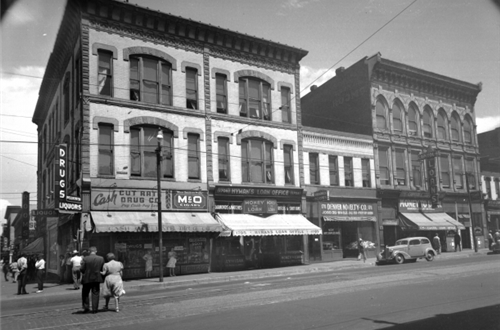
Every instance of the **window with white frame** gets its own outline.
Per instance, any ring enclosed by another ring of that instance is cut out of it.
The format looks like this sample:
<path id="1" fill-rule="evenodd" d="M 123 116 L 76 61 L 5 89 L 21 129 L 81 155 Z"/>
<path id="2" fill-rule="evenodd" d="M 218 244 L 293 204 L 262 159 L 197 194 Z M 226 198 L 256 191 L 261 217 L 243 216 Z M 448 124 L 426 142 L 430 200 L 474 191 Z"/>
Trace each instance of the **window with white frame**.
<path id="1" fill-rule="evenodd" d="M 346 187 L 350 187 L 354 186 L 353 173 L 353 161 L 352 157 L 344 157 L 344 173 L 345 185 Z"/>
<path id="2" fill-rule="evenodd" d="M 200 138 L 198 134 L 193 134 L 189 133 L 187 136 L 188 142 L 188 179 L 201 179 L 201 170 L 200 147 Z"/>
<path id="3" fill-rule="evenodd" d="M 242 182 L 263 183 L 274 183 L 274 169 L 273 146 L 272 142 L 260 139 L 246 139 L 241 141 L 242 159 Z"/>
<path id="4" fill-rule="evenodd" d="M 172 68 L 171 64 L 160 59 L 143 55 L 130 56 L 130 100 L 157 104 L 172 105 L 172 73 L 171 75 Z"/>
<path id="5" fill-rule="evenodd" d="M 403 149 L 395 149 L 394 154 L 395 152 L 396 169 L 395 176 L 396 184 L 400 186 L 405 186 L 406 184 L 406 163 L 405 159 L 406 151 Z"/>
<path id="6" fill-rule="evenodd" d="M 370 159 L 364 158 L 361 159 L 362 171 L 362 181 L 363 187 L 371 187 L 371 183 L 370 166 Z"/>
<path id="7" fill-rule="evenodd" d="M 218 73 L 216 75 L 216 100 L 217 106 L 216 104 L 217 112 L 220 113 L 227 113 L 228 106 L 227 99 L 227 79 L 226 75 L 225 75 Z"/>
<path id="8" fill-rule="evenodd" d="M 112 66 L 113 56 L 112 52 L 107 51 L 99 49 L 98 52 L 98 95 L 112 96 L 113 64 Z"/>
<path id="9" fill-rule="evenodd" d="M 114 139 L 113 137 L 114 133 L 114 129 L 113 125 L 100 123 L 98 126 L 98 175 L 114 175 Z"/>
<path id="10" fill-rule="evenodd" d="M 378 150 L 378 155 L 380 179 L 380 184 L 383 185 L 390 185 L 390 179 L 389 170 L 390 172 L 389 163 L 389 149 L 386 147 L 379 147 Z"/>
<path id="11" fill-rule="evenodd" d="M 240 116 L 258 119 L 271 120 L 271 87 L 269 83 L 259 79 L 250 77 L 239 78 L 239 106 Z"/>
<path id="12" fill-rule="evenodd" d="M 464 187 L 463 177 L 464 173 L 463 172 L 462 157 L 458 156 L 454 156 L 456 157 L 453 157 L 453 168 L 454 182 L 455 188 L 460 189 Z"/>
<path id="13" fill-rule="evenodd" d="M 450 182 L 450 170 L 449 159 L 449 155 L 445 154 L 442 154 L 439 156 L 440 164 L 441 183 L 443 188 L 449 188 L 451 183 Z"/>
<path id="14" fill-rule="evenodd" d="M 330 181 L 330 185 L 333 186 L 339 186 L 339 182 L 338 163 L 338 157 L 335 155 L 329 155 L 329 167 Z"/>
<path id="15" fill-rule="evenodd" d="M 319 167 L 319 157 L 318 153 L 309 153 L 309 165 L 310 183 L 313 184 L 319 184 L 320 182 Z"/>
<path id="16" fill-rule="evenodd" d="M 219 181 L 230 181 L 230 177 L 229 148 L 229 139 L 225 137 L 218 137 L 218 165 L 219 177 Z"/>
<path id="17" fill-rule="evenodd" d="M 130 128 L 131 144 L 130 148 L 131 166 L 131 176 L 152 178 L 157 176 L 156 149 L 158 145 L 157 135 L 158 133 L 158 128 L 150 126 L 135 126 Z M 161 177 L 166 178 L 174 178 L 173 132 L 165 129 L 163 131 L 163 138 L 161 141 Z"/>
<path id="18" fill-rule="evenodd" d="M 287 144 L 283 145 L 284 159 L 284 166 L 285 184 L 294 184 L 294 180 L 293 161 L 293 146 L 291 145 L 285 145 Z"/>
<path id="19" fill-rule="evenodd" d="M 282 122 L 288 123 L 292 123 L 291 112 L 291 93 L 290 88 L 281 86 L 281 106 Z"/>
<path id="20" fill-rule="evenodd" d="M 197 69 L 193 68 L 187 67 L 185 71 L 186 71 L 186 108 L 191 109 L 198 109 L 198 81 L 197 76 L 198 74 Z"/>

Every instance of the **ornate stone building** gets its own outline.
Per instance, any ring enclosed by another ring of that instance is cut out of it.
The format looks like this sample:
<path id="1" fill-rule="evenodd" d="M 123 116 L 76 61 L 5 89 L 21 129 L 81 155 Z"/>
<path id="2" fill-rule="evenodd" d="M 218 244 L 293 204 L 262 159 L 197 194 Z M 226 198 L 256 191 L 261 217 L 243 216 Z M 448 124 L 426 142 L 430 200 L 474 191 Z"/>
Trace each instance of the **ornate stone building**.
<path id="1" fill-rule="evenodd" d="M 336 70 L 336 76 L 302 98 L 303 124 L 308 126 L 369 135 L 373 138 L 375 173 L 378 203 L 378 227 L 382 244 L 392 244 L 399 237 L 416 234 L 430 236 L 438 232 L 447 251 L 454 249 L 453 236 L 458 229 L 464 247 L 472 248 L 474 236 L 479 247 L 484 246 L 485 222 L 480 200 L 473 200 L 471 209 L 468 203 L 467 180 L 472 193 L 480 188 L 479 152 L 476 133 L 474 105 L 482 84 L 475 85 L 385 59 L 379 54 L 364 58 L 346 69 L 340 68 Z M 427 155 L 429 166 L 425 166 L 422 157 Z"/>
<path id="2" fill-rule="evenodd" d="M 302 216 L 303 188 L 300 100 L 299 61 L 308 53 L 301 49 L 118 1 L 87 0 L 68 2 L 54 48 L 48 64 L 33 118 L 39 132 L 38 192 L 40 209 L 57 210 L 56 216 L 47 217 L 50 272 L 57 272 L 57 258 L 69 251 L 96 244 L 100 253 L 114 252 L 125 264 L 125 277 L 144 277 L 143 255 L 152 251 L 154 274 L 158 274 L 158 214 L 157 155 L 161 158 L 160 183 L 165 251 L 176 252 L 179 261 L 176 272 L 183 274 L 211 270 L 245 269 L 256 265 L 256 251 L 261 251 L 260 266 L 276 266 L 302 262 L 302 250 L 309 234 L 321 232 Z M 245 219 L 242 226 L 234 219 Z M 222 231 L 227 238 L 217 238 Z"/>

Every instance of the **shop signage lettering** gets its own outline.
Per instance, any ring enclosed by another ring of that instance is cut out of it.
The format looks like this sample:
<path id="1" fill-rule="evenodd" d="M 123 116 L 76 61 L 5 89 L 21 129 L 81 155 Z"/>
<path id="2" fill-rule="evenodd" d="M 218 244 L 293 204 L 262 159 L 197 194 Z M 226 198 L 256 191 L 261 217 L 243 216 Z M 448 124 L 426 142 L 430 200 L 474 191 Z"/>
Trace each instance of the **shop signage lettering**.
<path id="1" fill-rule="evenodd" d="M 363 216 L 374 216 L 375 208 L 373 204 L 363 203 L 321 203 L 321 208 L 322 216 L 334 215 Z"/>
<path id="2" fill-rule="evenodd" d="M 264 197 L 284 197 L 294 199 L 301 198 L 302 196 L 303 189 L 297 189 L 275 188 L 244 188 L 236 187 L 216 186 L 214 193 L 217 196 L 244 196 L 249 197 L 253 196 Z"/>
<path id="3" fill-rule="evenodd" d="M 115 210 L 119 209 L 121 210 L 125 209 L 136 210 L 157 210 L 157 193 L 155 190 L 133 189 L 124 188 L 120 189 L 114 188 L 107 190 L 93 190 L 91 193 L 91 204 L 92 210 Z M 169 200 L 170 191 L 166 190 L 161 192 L 165 202 Z M 169 203 L 165 203 L 165 209 L 171 208 L 170 207 Z"/>
<path id="4" fill-rule="evenodd" d="M 58 214 L 57 210 L 51 209 L 43 209 L 41 210 L 32 210 L 31 213 L 32 216 L 41 217 L 45 217 L 49 216 L 50 217 L 54 217 L 58 216 Z"/>
<path id="5" fill-rule="evenodd" d="M 207 210 L 207 193 L 202 191 L 177 191 L 173 190 L 172 193 L 173 199 L 172 208 L 177 210 L 181 209 L 186 210 L 201 210 L 199 209 Z"/>
<path id="6" fill-rule="evenodd" d="M 215 211 L 242 211 L 243 209 L 243 204 L 216 204 L 215 207 Z M 300 204 L 294 205 L 279 205 L 279 203 L 277 208 L 278 212 L 289 212 L 293 211 L 300 212 L 301 208 Z"/>
<path id="7" fill-rule="evenodd" d="M 246 213 L 277 213 L 278 207 L 277 201 L 275 200 L 259 199 L 248 199 L 243 201 L 243 212 Z"/>
<path id="8" fill-rule="evenodd" d="M 55 208 L 61 213 L 77 213 L 82 211 L 81 197 L 68 196 L 66 191 L 67 183 L 67 144 L 62 144 L 57 146 L 56 150 L 58 157 L 56 164 L 56 169 L 55 173 L 56 177 L 55 194 Z"/>
<path id="9" fill-rule="evenodd" d="M 433 210 L 437 208 L 441 208 L 443 206 L 439 203 L 434 207 L 432 204 L 431 200 L 412 200 L 402 199 L 399 203 L 399 210 L 402 211 L 418 211 Z"/>
<path id="10" fill-rule="evenodd" d="M 314 197 L 315 201 L 329 201 L 329 191 L 327 190 L 322 190 L 314 192 Z"/>
<path id="11" fill-rule="evenodd" d="M 29 225 L 30 220 L 29 207 L 29 193 L 27 192 L 23 192 L 22 197 L 22 208 L 19 215 L 21 220 L 21 235 L 23 239 L 28 239 L 29 237 L 30 223 Z"/>

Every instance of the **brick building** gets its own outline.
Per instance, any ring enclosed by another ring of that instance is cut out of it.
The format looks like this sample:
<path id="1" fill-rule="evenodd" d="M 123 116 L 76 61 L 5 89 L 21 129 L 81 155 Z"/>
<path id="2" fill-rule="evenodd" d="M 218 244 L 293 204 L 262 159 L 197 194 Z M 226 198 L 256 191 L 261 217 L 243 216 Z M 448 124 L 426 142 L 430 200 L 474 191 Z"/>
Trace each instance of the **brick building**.
<path id="1" fill-rule="evenodd" d="M 303 262 L 307 234 L 317 234 L 321 231 L 301 215 L 304 204 L 300 124 L 299 62 L 308 52 L 297 48 L 117 1 L 86 0 L 68 2 L 54 48 L 47 66 L 33 120 L 38 126 L 39 137 L 38 184 L 38 208 L 48 214 L 39 219 L 47 225 L 48 268 L 52 273 L 58 270 L 58 258 L 74 249 L 96 245 L 100 254 L 114 252 L 125 265 L 125 277 L 144 277 L 144 256 L 149 250 L 153 253 L 154 275 L 159 273 L 158 237 L 157 150 L 161 144 L 160 184 L 162 208 L 164 251 L 176 251 L 178 259 L 176 272 L 182 274 L 215 270 L 243 269 L 256 266 L 258 250 L 260 266 L 277 266 Z"/>
<path id="2" fill-rule="evenodd" d="M 471 213 L 469 209 L 466 180 L 472 192 L 479 190 L 479 152 L 476 133 L 474 104 L 482 86 L 472 84 L 385 59 L 379 53 L 370 57 L 366 57 L 346 69 L 342 68 L 336 69 L 336 76 L 302 98 L 302 112 L 303 124 L 307 126 L 372 136 L 373 143 L 374 165 L 378 205 L 377 225 L 381 244 L 393 244 L 397 238 L 410 235 L 432 236 L 438 232 L 447 251 L 453 250 L 454 231 L 461 233 L 462 245 L 471 249 L 476 236 L 478 246 L 483 247 L 485 224 L 480 198 L 472 201 Z M 429 155 L 426 167 L 420 158 L 419 154 Z"/>

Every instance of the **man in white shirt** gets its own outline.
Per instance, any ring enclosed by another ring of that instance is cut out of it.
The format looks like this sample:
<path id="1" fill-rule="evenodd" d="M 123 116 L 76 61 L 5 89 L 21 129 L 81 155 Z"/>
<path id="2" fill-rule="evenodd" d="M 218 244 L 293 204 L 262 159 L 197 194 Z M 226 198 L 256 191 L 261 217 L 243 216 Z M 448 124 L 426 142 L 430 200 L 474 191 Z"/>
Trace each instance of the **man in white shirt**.
<path id="1" fill-rule="evenodd" d="M 73 257 L 71 258 L 72 268 L 72 276 L 74 284 L 74 289 L 76 290 L 80 289 L 81 277 L 82 277 L 80 269 L 81 265 L 82 258 L 79 254 L 77 250 L 73 250 Z"/>
<path id="2" fill-rule="evenodd" d="M 35 293 L 41 293 L 43 292 L 43 288 L 45 275 L 45 261 L 42 254 L 37 255 L 37 260 L 35 264 L 36 274 L 38 285 L 38 291 Z"/>
<path id="3" fill-rule="evenodd" d="M 28 267 L 27 260 L 24 254 L 21 254 L 21 257 L 17 260 L 18 270 L 19 268 L 18 283 L 18 295 L 27 294 L 25 286 L 26 286 L 27 268 Z"/>

